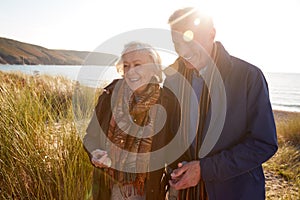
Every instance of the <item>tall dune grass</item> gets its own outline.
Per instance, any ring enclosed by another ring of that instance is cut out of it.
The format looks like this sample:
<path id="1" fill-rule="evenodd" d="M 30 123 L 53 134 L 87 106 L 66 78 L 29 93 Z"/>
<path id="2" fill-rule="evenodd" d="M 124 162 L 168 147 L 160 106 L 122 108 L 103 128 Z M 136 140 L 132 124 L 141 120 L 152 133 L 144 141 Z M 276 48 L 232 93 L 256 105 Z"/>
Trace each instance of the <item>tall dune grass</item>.
<path id="1" fill-rule="evenodd" d="M 268 161 L 263 165 L 265 170 L 274 172 L 278 176 L 285 182 L 279 189 L 278 187 L 276 192 L 273 191 L 267 192 L 267 199 L 284 199 L 289 200 L 300 199 L 300 140 L 300 113 L 279 111 L 274 111 L 277 131 L 278 137 L 279 148 L 276 154 Z"/>
<path id="2" fill-rule="evenodd" d="M 37 76 L 33 77 L 20 74 L 9 74 L 0 72 L 0 111 L 1 115 L 0 120 L 0 160 L 1 164 L 0 183 L 0 199 L 89 199 L 91 184 L 91 177 L 92 167 L 89 162 L 88 158 L 82 147 L 81 139 L 77 132 L 74 122 L 74 116 L 72 106 L 73 84 L 64 78 L 43 76 Z"/>

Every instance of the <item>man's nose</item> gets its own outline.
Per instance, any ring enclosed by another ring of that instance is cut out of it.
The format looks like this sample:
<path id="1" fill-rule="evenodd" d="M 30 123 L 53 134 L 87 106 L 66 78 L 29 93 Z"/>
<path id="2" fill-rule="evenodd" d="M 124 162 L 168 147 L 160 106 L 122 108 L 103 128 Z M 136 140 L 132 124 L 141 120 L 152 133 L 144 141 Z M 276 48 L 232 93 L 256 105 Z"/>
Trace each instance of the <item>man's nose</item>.
<path id="1" fill-rule="evenodd" d="M 176 51 L 179 55 L 184 57 L 184 55 L 186 55 L 188 51 L 187 47 L 186 47 L 183 45 L 177 45 L 175 48 Z"/>

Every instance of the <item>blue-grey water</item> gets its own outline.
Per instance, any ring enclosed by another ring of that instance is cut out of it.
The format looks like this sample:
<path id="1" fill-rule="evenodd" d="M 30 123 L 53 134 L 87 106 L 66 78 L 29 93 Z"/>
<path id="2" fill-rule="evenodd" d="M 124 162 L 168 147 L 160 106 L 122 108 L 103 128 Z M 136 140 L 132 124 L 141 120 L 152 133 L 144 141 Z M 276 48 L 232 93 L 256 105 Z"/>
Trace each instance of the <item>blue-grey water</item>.
<path id="1" fill-rule="evenodd" d="M 294 111 L 300 111 L 300 73 L 265 73 L 266 78 L 268 83 L 270 93 L 270 97 L 273 109 L 279 110 Z"/>
<path id="2" fill-rule="evenodd" d="M 96 87 L 101 86 L 101 84 L 106 83 L 116 78 L 119 78 L 120 76 L 117 72 L 115 67 L 93 66 L 72 66 L 40 65 L 0 65 L 0 71 L 17 71 L 28 74 L 45 74 L 57 76 L 63 76 L 67 78 L 72 80 L 76 80 L 85 85 Z M 296 111 L 300 112 L 300 73 L 264 73 L 268 83 L 270 93 L 270 97 L 273 109 L 279 110 L 292 111 Z"/>
<path id="3" fill-rule="evenodd" d="M 98 87 L 107 82 L 120 77 L 120 76 L 117 72 L 115 67 L 97 66 L 88 66 L 60 65 L 0 65 L 0 70 L 3 71 L 19 72 L 32 75 L 39 74 L 44 74 L 56 76 L 62 76 L 71 80 L 75 80 L 80 82 L 81 84 L 93 87 Z"/>

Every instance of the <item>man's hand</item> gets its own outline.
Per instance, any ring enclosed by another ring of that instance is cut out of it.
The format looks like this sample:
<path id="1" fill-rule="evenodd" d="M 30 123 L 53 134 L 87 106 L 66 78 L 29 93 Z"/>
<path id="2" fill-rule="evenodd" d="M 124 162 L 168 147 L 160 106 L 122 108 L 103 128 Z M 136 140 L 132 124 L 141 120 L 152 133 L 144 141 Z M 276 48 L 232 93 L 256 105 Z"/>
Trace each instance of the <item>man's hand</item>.
<path id="1" fill-rule="evenodd" d="M 178 164 L 178 168 L 174 170 L 171 174 L 171 179 L 173 179 L 169 181 L 171 187 L 175 188 L 177 190 L 185 189 L 187 188 L 196 186 L 199 183 L 200 179 L 201 172 L 200 171 L 200 165 L 199 161 L 192 161 L 185 164 L 180 163 Z"/>

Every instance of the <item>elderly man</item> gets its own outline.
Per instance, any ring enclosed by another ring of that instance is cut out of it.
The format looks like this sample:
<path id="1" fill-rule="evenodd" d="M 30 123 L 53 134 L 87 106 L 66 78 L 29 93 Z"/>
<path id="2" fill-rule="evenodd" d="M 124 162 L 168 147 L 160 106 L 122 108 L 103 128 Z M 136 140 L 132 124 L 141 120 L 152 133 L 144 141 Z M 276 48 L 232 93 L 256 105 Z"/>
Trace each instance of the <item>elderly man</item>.
<path id="1" fill-rule="evenodd" d="M 269 98 L 267 83 L 260 69 L 238 58 L 231 56 L 225 49 L 221 43 L 214 40 L 216 32 L 213 25 L 212 19 L 202 14 L 194 8 L 184 8 L 174 12 L 169 19 L 175 49 L 179 56 L 175 62 L 165 70 L 166 78 L 164 85 L 172 90 L 177 92 L 182 100 L 181 105 L 174 108 L 177 113 L 181 113 L 177 123 L 181 123 L 182 128 L 179 132 L 182 136 L 182 148 L 188 147 L 182 157 L 178 159 L 173 167 L 170 183 L 171 188 L 177 190 L 179 199 L 240 200 L 265 199 L 265 181 L 262 167 L 262 163 L 268 160 L 277 150 L 277 137 L 273 114 Z"/>

